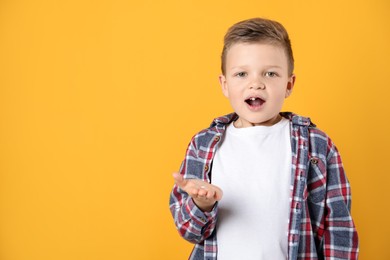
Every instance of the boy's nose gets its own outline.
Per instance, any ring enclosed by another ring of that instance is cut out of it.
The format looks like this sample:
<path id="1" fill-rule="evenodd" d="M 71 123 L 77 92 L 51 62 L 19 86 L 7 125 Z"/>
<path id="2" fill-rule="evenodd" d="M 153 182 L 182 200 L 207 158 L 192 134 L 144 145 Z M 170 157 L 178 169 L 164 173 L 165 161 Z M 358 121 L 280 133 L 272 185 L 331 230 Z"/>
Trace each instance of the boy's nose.
<path id="1" fill-rule="evenodd" d="M 250 86 L 251 89 L 259 89 L 264 90 L 266 88 L 265 84 L 259 81 L 254 81 L 256 82 L 252 82 L 252 84 Z"/>

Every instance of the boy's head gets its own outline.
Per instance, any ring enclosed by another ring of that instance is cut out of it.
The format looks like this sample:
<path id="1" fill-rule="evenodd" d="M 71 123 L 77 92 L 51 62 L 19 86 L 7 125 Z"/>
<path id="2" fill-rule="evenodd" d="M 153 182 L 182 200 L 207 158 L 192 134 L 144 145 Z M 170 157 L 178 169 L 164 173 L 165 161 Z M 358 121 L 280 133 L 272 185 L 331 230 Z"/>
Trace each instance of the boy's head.
<path id="1" fill-rule="evenodd" d="M 294 68 L 294 61 L 293 54 L 289 37 L 287 32 L 285 28 L 279 23 L 275 21 L 261 18 L 254 18 L 246 20 L 237 23 L 230 27 L 226 34 L 224 38 L 224 45 L 221 57 L 221 69 L 224 76 L 226 72 L 226 57 L 227 53 L 231 47 L 235 44 L 240 43 L 256 43 L 269 44 L 277 46 L 283 48 L 286 54 L 288 61 L 288 73 L 292 75 Z"/>
<path id="2" fill-rule="evenodd" d="M 238 117 L 234 124 L 237 127 L 244 127 L 260 125 L 268 126 L 277 123 L 281 117 L 279 114 L 281 110 L 285 99 L 291 94 L 295 81 L 295 76 L 293 73 L 293 59 L 290 41 L 287 33 L 283 26 L 276 22 L 259 18 L 255 18 L 237 23 L 230 28 L 225 37 L 225 42 L 222 57 L 222 74 L 219 78 L 223 93 L 229 100 Z"/>

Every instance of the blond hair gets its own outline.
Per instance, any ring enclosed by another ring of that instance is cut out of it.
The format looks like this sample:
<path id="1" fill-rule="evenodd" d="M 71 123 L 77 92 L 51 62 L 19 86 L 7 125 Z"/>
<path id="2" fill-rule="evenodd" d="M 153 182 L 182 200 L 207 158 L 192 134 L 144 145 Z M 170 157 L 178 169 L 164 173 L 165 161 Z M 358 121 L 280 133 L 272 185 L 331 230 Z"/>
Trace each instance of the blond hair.
<path id="1" fill-rule="evenodd" d="M 221 58 L 221 69 L 223 74 L 225 75 L 226 58 L 227 53 L 232 45 L 239 43 L 261 43 L 272 44 L 277 45 L 283 48 L 287 56 L 288 60 L 288 73 L 292 75 L 294 68 L 294 61 L 293 54 L 289 37 L 287 32 L 283 25 L 278 22 L 272 20 L 261 18 L 254 18 L 242 21 L 235 24 L 229 28 L 224 38 L 224 44 L 222 53 Z"/>

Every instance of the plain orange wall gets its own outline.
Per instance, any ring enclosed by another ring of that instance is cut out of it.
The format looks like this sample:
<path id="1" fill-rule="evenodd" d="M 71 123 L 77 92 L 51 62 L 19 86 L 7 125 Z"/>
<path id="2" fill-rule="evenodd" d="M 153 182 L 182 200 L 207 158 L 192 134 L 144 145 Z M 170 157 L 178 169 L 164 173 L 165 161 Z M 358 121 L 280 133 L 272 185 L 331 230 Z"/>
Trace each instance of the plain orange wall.
<path id="1" fill-rule="evenodd" d="M 0 260 L 187 259 L 192 246 L 178 236 L 168 209 L 169 192 L 173 184 L 171 173 L 178 169 L 191 136 L 208 125 L 213 118 L 231 111 L 228 101 L 222 95 L 218 85 L 219 61 L 223 35 L 228 27 L 239 20 L 259 16 L 277 20 L 284 24 L 291 36 L 296 62 L 297 81 L 293 95 L 288 99 L 284 109 L 308 116 L 335 141 L 342 155 L 353 193 L 353 214 L 361 240 L 361 259 L 390 259 L 388 240 L 390 212 L 389 206 L 389 128 L 388 117 L 390 61 L 390 5 L 388 0 L 322 1 L 293 0 L 193 1 L 172 0 L 158 1 L 85 1 L 1 0 L 0 5 Z"/>

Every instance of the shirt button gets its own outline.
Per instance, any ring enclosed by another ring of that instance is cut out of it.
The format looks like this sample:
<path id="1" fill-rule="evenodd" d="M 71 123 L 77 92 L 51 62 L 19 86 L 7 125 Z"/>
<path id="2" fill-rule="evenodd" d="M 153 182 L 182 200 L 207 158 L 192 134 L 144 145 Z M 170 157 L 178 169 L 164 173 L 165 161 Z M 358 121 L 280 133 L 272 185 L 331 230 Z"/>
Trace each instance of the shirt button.
<path id="1" fill-rule="evenodd" d="M 209 168 L 208 164 L 207 166 L 206 164 L 204 167 L 204 172 L 207 172 Z"/>
<path id="2" fill-rule="evenodd" d="M 310 159 L 311 163 L 316 164 L 318 163 L 318 159 L 316 158 L 312 158 Z"/>
<path id="3" fill-rule="evenodd" d="M 214 139 L 215 142 L 218 142 L 220 140 L 220 136 L 216 136 Z"/>

